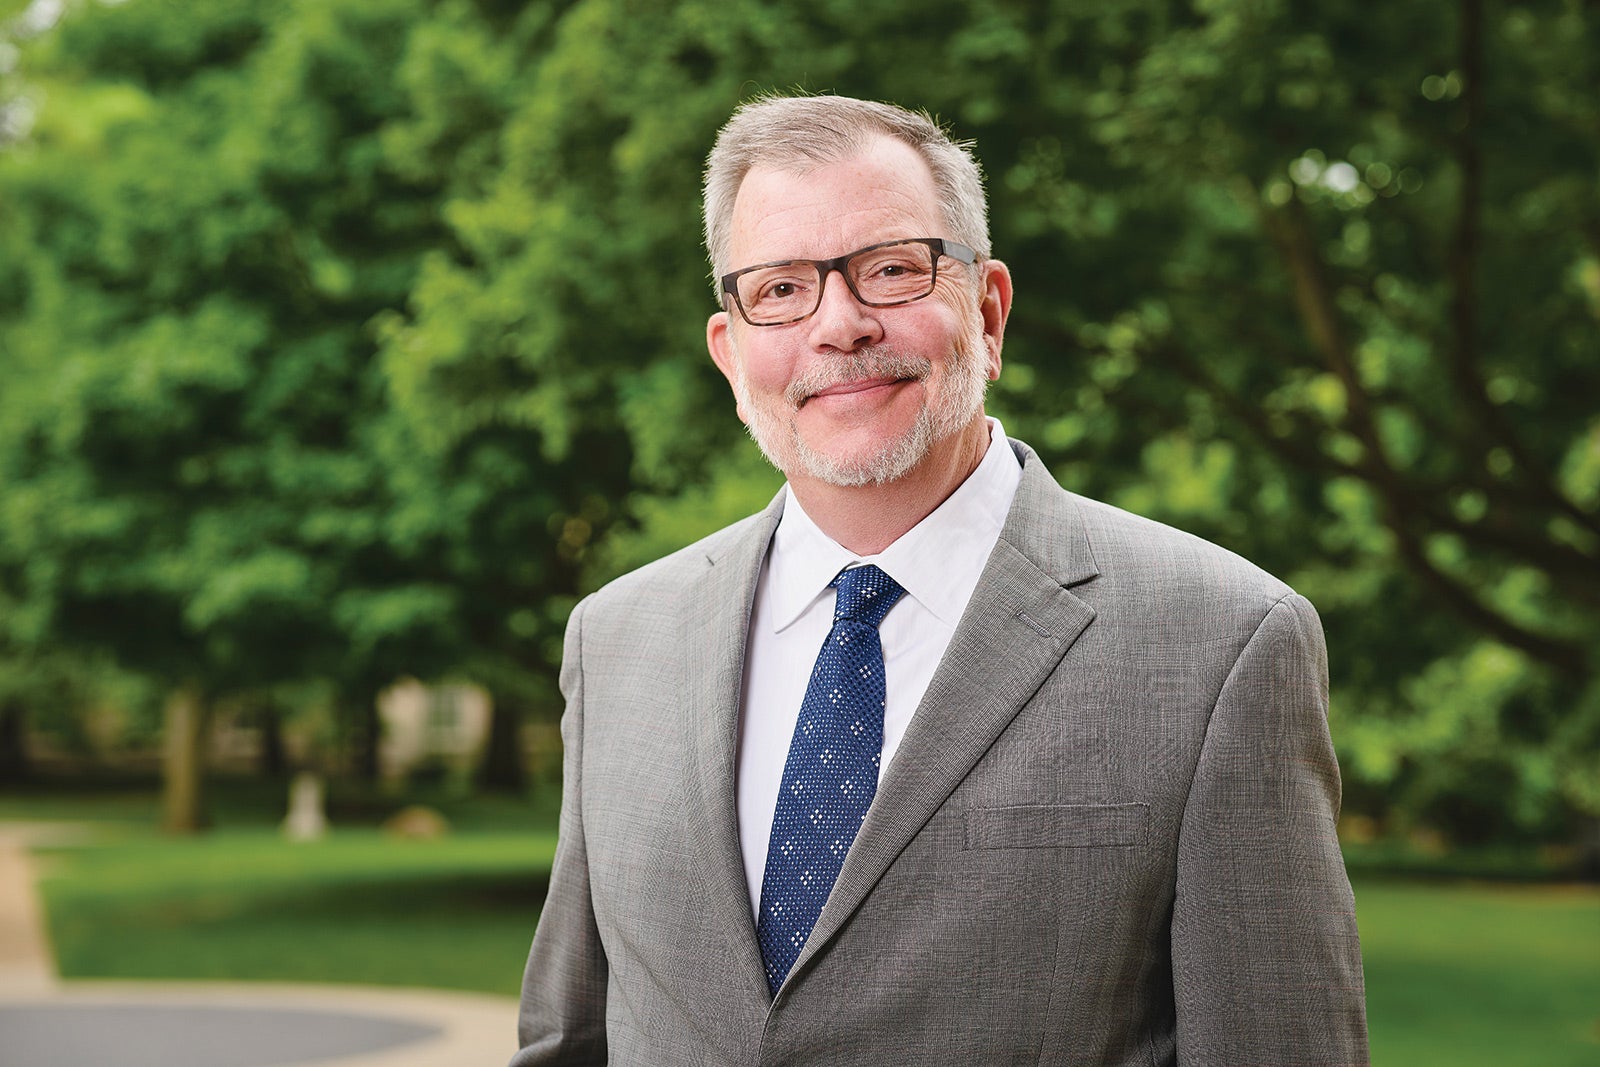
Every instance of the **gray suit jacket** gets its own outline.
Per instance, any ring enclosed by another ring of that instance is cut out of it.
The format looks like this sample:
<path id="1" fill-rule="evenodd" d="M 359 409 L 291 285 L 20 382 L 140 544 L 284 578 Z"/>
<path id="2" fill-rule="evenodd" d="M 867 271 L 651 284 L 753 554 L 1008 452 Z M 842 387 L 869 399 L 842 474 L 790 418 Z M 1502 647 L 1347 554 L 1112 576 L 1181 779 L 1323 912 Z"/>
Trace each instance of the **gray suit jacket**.
<path id="1" fill-rule="evenodd" d="M 782 504 L 612 583 L 573 611 L 563 663 L 565 788 L 557 859 L 525 974 L 517 1067 L 545 1064 L 711 1065 L 1366 1064 L 1362 976 L 1353 902 L 1334 832 L 1340 781 L 1326 726 L 1326 664 L 1320 625 L 1310 603 L 1242 559 L 1193 537 L 1060 490 L 1027 446 L 1012 442 L 1025 468 L 1010 514 L 966 612 L 885 776 L 813 934 L 775 1000 L 766 989 L 736 832 L 735 772 L 741 677 L 753 589 Z"/>

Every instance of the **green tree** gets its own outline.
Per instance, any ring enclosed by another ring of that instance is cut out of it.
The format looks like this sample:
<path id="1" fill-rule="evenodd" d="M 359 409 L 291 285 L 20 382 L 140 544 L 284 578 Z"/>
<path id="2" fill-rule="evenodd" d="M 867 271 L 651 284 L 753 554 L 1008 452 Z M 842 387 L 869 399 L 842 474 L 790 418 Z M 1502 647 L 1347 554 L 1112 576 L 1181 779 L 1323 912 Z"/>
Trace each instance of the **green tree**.
<path id="1" fill-rule="evenodd" d="M 387 421 L 369 321 L 404 298 L 421 248 L 439 239 L 433 185 L 403 176 L 384 159 L 381 126 L 405 105 L 388 72 L 399 63 L 423 3 L 285 4 L 231 0 L 194 9 L 152 2 L 82 8 L 28 50 L 30 77 L 48 98 L 30 137 L 0 155 L 0 202 L 6 204 L 3 338 L 8 385 L 0 399 L 0 573 L 36 620 L 35 641 L 111 650 L 126 667 L 158 680 L 175 695 L 168 705 L 168 825 L 181 830 L 199 825 L 198 757 L 207 706 L 217 696 L 308 677 L 331 679 L 361 708 L 401 669 L 436 670 L 459 644 L 448 623 L 458 593 L 409 568 L 385 529 L 394 508 L 388 464 L 403 461 L 404 435 Z"/>
<path id="2" fill-rule="evenodd" d="M 1600 427 L 1589 399 L 1600 385 L 1596 321 L 1600 306 L 1600 211 L 1592 189 L 1600 160 L 1593 15 L 1577 4 L 1498 6 L 1467 0 L 1382 11 L 1249 3 L 1206 5 L 1168 20 L 1132 57 L 1088 66 L 1061 125 L 1083 131 L 1089 142 L 1069 148 L 1053 135 L 1018 138 L 1018 155 L 996 169 L 998 189 L 1015 189 L 1057 264 L 1105 264 L 1093 290 L 1052 300 L 1026 279 L 1019 287 L 1020 360 L 1037 370 L 1037 384 L 1016 406 L 1089 489 L 1209 534 L 1278 569 L 1319 602 L 1330 634 L 1337 721 L 1356 811 L 1393 810 L 1466 839 L 1513 832 L 1571 833 L 1573 813 L 1599 814 L 1600 704 L 1594 650 L 1600 646 Z M 1073 229 L 1071 247 L 1051 232 L 1050 218 Z M 1083 38 L 1060 18 L 1062 41 Z"/>
<path id="3" fill-rule="evenodd" d="M 661 239 L 680 228 L 676 210 L 658 210 L 663 192 L 649 185 L 670 176 L 677 200 L 692 204 L 695 178 L 651 135 L 621 145 L 629 111 L 649 94 L 624 72 L 591 5 L 529 5 L 501 20 L 461 21 L 437 35 L 406 75 L 418 118 L 390 131 L 421 170 L 439 172 L 456 159 L 443 211 L 452 238 L 427 257 L 405 312 L 384 322 L 384 358 L 396 411 L 418 439 L 431 476 L 408 481 L 405 513 L 426 552 L 467 605 L 463 618 L 474 650 L 466 669 L 495 691 L 498 739 L 515 736 L 516 719 L 530 707 L 551 714 L 559 707 L 553 683 L 565 618 L 579 590 L 583 563 L 616 518 L 630 485 L 660 480 L 701 451 L 691 411 L 699 382 L 683 363 L 650 360 L 675 294 L 695 291 L 698 257 L 694 247 Z M 445 102 L 473 100 L 465 128 Z M 486 781 L 515 781 L 514 772 L 489 764 Z M 640 157 L 618 171 L 618 160 L 631 153 Z"/>

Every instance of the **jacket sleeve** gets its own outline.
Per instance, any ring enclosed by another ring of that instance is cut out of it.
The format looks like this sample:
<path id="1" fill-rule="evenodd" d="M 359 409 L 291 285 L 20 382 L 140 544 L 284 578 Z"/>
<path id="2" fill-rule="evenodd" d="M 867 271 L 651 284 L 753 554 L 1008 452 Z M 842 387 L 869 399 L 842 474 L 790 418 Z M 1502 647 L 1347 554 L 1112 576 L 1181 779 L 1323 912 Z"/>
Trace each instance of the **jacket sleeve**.
<path id="1" fill-rule="evenodd" d="M 605 1018 L 608 967 L 592 907 L 582 811 L 583 720 L 582 616 L 587 600 L 574 609 L 567 628 L 559 685 L 567 702 L 560 729 L 563 742 L 563 789 L 558 842 L 547 896 L 530 951 L 522 988 L 518 1035 L 520 1049 L 510 1062 L 512 1066 L 605 1064 L 607 1057 Z"/>
<path id="2" fill-rule="evenodd" d="M 1233 665 L 1213 710 L 1183 815 L 1171 935 L 1178 1064 L 1229 1067 L 1274 1064 L 1363 1065 L 1369 1063 L 1361 961 L 1353 898 L 1335 833 L 1341 782 L 1328 730 L 1326 653 L 1320 623 L 1309 601 L 1292 593 L 1271 606 Z"/>

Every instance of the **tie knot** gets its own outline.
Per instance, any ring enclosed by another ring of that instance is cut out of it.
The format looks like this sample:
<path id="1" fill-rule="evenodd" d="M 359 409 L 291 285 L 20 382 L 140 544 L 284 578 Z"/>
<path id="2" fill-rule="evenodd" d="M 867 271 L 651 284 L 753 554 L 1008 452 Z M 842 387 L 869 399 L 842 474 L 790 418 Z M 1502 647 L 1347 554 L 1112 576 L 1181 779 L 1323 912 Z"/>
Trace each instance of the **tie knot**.
<path id="1" fill-rule="evenodd" d="M 837 589 L 834 622 L 853 621 L 876 628 L 887 613 L 904 593 L 904 589 L 877 566 L 871 564 L 841 571 L 832 584 Z"/>

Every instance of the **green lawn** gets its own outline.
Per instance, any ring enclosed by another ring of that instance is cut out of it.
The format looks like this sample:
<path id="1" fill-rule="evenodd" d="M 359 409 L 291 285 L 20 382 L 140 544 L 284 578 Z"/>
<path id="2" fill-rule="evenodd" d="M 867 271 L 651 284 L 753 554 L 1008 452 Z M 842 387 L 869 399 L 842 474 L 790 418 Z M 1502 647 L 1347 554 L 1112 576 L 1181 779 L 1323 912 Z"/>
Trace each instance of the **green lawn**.
<path id="1" fill-rule="evenodd" d="M 398 841 L 372 829 L 338 829 L 320 844 L 292 845 L 262 824 L 225 828 L 197 840 L 169 840 L 127 824 L 93 847 L 56 849 L 41 854 L 49 922 L 62 973 L 68 977 L 261 979 L 417 985 L 514 994 L 545 888 L 555 837 L 549 830 L 497 831 L 491 825 L 550 826 L 524 809 L 513 823 L 501 811 L 461 812 L 458 832 L 438 841 Z M 1592 1067 L 1600 1062 L 1600 888 L 1434 880 L 1396 881 L 1361 872 L 1355 882 L 1365 958 L 1374 1064 L 1378 1067 L 1512 1067 Z"/>
<path id="2" fill-rule="evenodd" d="M 337 831 L 322 842 L 294 845 L 267 830 L 242 830 L 191 840 L 143 839 L 43 854 L 43 892 L 58 965 L 64 977 L 239 979 L 410 985 L 515 994 L 545 889 L 554 847 L 554 834 L 472 832 L 433 841 L 400 841 L 371 830 Z"/>
<path id="3" fill-rule="evenodd" d="M 1359 880 L 1355 886 L 1366 973 L 1374 1067 L 1450 1064 L 1460 1067 L 1593 1067 L 1600 1062 L 1600 888 L 1503 884 L 1433 884 Z"/>

